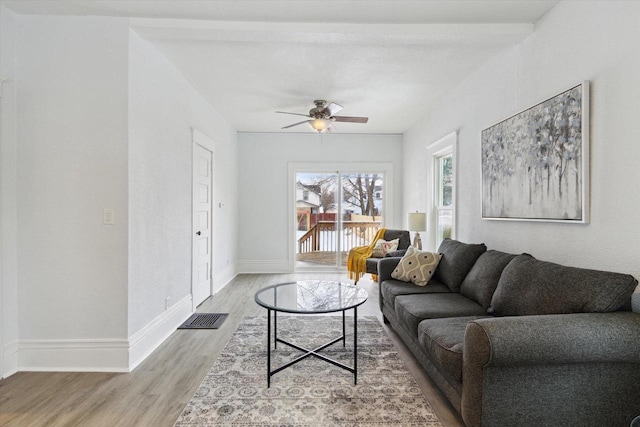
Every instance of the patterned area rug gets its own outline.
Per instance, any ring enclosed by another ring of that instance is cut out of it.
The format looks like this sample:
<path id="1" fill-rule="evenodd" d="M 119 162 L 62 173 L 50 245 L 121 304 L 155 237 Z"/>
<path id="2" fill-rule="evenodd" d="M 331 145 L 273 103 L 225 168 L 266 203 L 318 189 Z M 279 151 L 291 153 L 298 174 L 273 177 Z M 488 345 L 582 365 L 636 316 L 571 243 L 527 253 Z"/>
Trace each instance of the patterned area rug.
<path id="1" fill-rule="evenodd" d="M 375 317 L 358 318 L 358 384 L 354 385 L 353 374 L 312 356 L 272 376 L 271 387 L 267 389 L 266 366 L 266 317 L 245 317 L 219 357 L 176 422 L 174 426 L 281 426 L 294 427 L 400 426 L 404 427 L 441 426 L 440 422 Z M 278 337 L 308 348 L 315 348 L 341 335 L 342 318 L 330 316 L 278 316 Z M 339 342 L 320 352 L 349 366 L 353 366 L 353 317 L 347 317 L 346 349 Z M 302 353 L 281 343 L 272 353 L 272 369 L 278 367 Z"/>

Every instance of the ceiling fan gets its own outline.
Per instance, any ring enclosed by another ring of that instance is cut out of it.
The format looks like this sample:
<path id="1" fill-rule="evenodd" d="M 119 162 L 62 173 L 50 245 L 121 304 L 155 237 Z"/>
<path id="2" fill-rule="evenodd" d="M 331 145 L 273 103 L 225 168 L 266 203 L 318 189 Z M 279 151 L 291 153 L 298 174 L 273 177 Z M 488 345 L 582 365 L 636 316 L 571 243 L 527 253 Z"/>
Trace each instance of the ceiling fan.
<path id="1" fill-rule="evenodd" d="M 327 105 L 326 100 L 314 100 L 315 107 L 310 110 L 308 114 L 295 113 L 279 111 L 275 113 L 297 115 L 310 118 L 309 119 L 286 126 L 281 129 L 285 129 L 307 123 L 315 130 L 318 132 L 330 132 L 334 129 L 331 122 L 368 123 L 368 117 L 335 116 L 335 114 L 342 110 L 342 106 L 336 103 L 332 102 Z"/>

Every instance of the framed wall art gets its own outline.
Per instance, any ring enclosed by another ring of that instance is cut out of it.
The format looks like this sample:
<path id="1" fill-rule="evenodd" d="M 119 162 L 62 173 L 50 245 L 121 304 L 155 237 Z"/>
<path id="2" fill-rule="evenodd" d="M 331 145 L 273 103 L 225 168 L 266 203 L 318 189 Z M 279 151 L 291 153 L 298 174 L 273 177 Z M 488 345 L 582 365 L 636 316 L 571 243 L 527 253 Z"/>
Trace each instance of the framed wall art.
<path id="1" fill-rule="evenodd" d="M 482 172 L 482 219 L 589 223 L 589 81 L 580 84 L 481 131 Z"/>

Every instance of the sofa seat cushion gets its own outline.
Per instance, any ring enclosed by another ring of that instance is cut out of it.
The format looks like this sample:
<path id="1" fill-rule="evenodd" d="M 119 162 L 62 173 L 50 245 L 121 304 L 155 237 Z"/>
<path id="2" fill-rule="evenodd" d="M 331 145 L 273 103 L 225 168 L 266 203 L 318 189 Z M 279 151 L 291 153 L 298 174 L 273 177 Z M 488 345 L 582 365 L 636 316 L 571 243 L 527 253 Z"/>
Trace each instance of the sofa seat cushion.
<path id="1" fill-rule="evenodd" d="M 570 267 L 539 260 L 525 253 L 514 258 L 504 269 L 491 302 L 490 313 L 506 316 L 519 315 L 531 315 L 606 312 L 616 311 L 629 306 L 632 294 L 638 282 L 632 275 Z"/>
<path id="2" fill-rule="evenodd" d="M 471 316 L 481 316 L 486 315 L 486 310 L 479 304 L 457 293 L 432 293 L 427 294 L 400 295 L 395 298 L 395 311 L 399 320 L 405 324 L 407 331 L 413 334 L 417 339 L 418 324 L 425 319 Z"/>
<path id="3" fill-rule="evenodd" d="M 435 273 L 434 277 L 444 284 L 453 292 L 459 292 L 462 282 L 480 255 L 486 251 L 486 244 L 468 244 L 447 238 L 443 240 L 438 249 L 438 253 L 443 254 Z"/>
<path id="4" fill-rule="evenodd" d="M 492 296 L 496 289 L 503 270 L 506 266 L 516 255 L 493 250 L 489 250 L 481 254 L 463 281 L 460 288 L 460 293 L 465 296 L 479 303 L 487 310 L 490 306 Z"/>
<path id="5" fill-rule="evenodd" d="M 424 352 L 429 355 L 434 363 L 439 367 L 442 372 L 447 374 L 453 379 L 458 382 L 462 382 L 463 349 L 464 343 L 464 335 L 467 324 L 471 321 L 485 318 L 491 316 L 467 316 L 462 317 L 439 319 L 427 319 L 419 323 L 418 328 L 418 340 Z"/>
<path id="6" fill-rule="evenodd" d="M 387 305 L 391 308 L 395 308 L 395 298 L 400 295 L 431 293 L 450 293 L 449 289 L 443 284 L 432 279 L 427 286 L 417 286 L 409 282 L 393 279 L 385 280 L 381 285 L 382 296 L 385 303 Z"/>

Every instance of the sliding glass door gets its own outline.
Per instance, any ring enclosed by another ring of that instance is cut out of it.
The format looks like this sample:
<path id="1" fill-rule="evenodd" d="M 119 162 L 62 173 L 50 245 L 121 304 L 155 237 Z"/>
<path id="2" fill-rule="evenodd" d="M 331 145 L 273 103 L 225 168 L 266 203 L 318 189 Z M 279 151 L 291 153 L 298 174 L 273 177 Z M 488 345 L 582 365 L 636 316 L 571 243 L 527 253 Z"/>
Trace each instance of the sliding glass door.
<path id="1" fill-rule="evenodd" d="M 324 172 L 308 172 L 302 171 L 295 174 L 295 207 L 296 215 L 295 234 L 295 246 L 296 250 L 295 267 L 296 271 L 309 270 L 346 270 L 348 251 L 355 246 L 368 245 L 384 222 L 384 172 L 352 172 L 346 171 Z"/>

